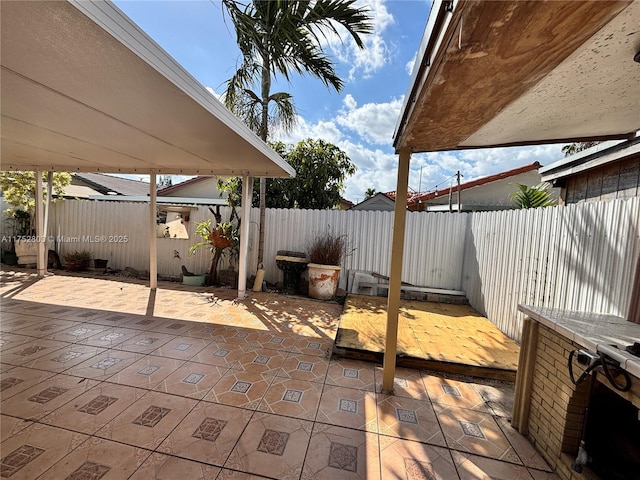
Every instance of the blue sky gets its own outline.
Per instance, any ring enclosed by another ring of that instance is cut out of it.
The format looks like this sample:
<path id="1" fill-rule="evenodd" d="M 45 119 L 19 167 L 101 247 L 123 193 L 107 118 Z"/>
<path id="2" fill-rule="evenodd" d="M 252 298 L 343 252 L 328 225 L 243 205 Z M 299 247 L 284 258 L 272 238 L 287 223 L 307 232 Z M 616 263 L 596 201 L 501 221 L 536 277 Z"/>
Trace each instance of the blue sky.
<path id="1" fill-rule="evenodd" d="M 392 147 L 392 137 L 405 93 L 408 89 L 412 65 L 428 18 L 431 2 L 426 0 L 376 0 L 361 3 L 370 7 L 375 32 L 365 38 L 367 50 L 359 51 L 350 40 L 342 43 L 330 38 L 325 48 L 336 63 L 336 70 L 346 84 L 340 93 L 330 91 L 319 81 L 311 77 L 292 76 L 290 85 L 280 80 L 271 91 L 285 91 L 292 94 L 299 114 L 298 125 L 289 133 L 277 133 L 275 137 L 291 144 L 307 138 L 320 138 L 337 145 L 347 153 L 358 168 L 357 173 L 346 181 L 344 197 L 354 202 L 361 201 L 367 188 L 383 191 L 395 190 L 397 159 Z M 151 37 L 183 66 L 203 85 L 219 96 L 224 90 L 224 82 L 233 74 L 239 55 L 232 26 L 224 19 L 221 4 L 218 0 L 144 1 L 115 0 L 116 4 Z M 459 169 L 466 181 L 537 161 L 544 165 L 562 158 L 561 145 L 538 146 L 417 154 L 412 157 L 409 184 L 413 190 L 432 191 L 437 184 L 448 185 L 450 177 Z"/>

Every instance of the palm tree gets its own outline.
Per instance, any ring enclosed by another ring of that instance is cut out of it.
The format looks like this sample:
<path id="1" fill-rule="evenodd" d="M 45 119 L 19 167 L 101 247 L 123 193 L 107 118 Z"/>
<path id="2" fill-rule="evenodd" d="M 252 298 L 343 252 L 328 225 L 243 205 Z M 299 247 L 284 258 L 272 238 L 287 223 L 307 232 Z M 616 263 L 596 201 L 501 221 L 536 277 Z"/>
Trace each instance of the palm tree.
<path id="1" fill-rule="evenodd" d="M 372 31 L 368 10 L 354 7 L 355 0 L 318 0 L 314 2 L 303 0 L 254 0 L 247 4 L 234 0 L 223 0 L 223 5 L 228 13 L 235 28 L 242 59 L 235 74 L 226 82 L 225 105 L 240 118 L 266 142 L 269 135 L 269 127 L 277 125 L 286 130 L 294 125 L 296 118 L 295 106 L 289 93 L 283 92 L 271 93 L 272 82 L 279 73 L 289 82 L 291 71 L 300 74 L 308 73 L 322 81 L 329 88 L 339 92 L 344 84 L 336 74 L 334 64 L 322 50 L 321 40 L 331 33 L 341 36 L 336 26 L 343 26 L 360 49 L 365 47 L 360 35 Z M 263 176 L 260 180 L 260 215 L 258 264 L 262 264 L 264 247 L 265 200 L 266 180 Z"/>
<path id="2" fill-rule="evenodd" d="M 550 192 L 550 185 L 547 183 L 542 183 L 531 187 L 520 184 L 516 184 L 519 190 L 513 193 L 510 197 L 516 208 L 523 209 L 552 206 L 557 203 L 552 198 Z"/>
<path id="3" fill-rule="evenodd" d="M 594 146 L 601 142 L 593 141 L 591 142 L 578 142 L 566 145 L 562 147 L 562 152 L 565 156 L 565 157 L 573 155 L 581 151 L 585 150 Z"/>
<path id="4" fill-rule="evenodd" d="M 375 188 L 368 188 L 365 192 L 364 200 L 366 200 L 376 195 L 377 192 L 376 192 Z"/>

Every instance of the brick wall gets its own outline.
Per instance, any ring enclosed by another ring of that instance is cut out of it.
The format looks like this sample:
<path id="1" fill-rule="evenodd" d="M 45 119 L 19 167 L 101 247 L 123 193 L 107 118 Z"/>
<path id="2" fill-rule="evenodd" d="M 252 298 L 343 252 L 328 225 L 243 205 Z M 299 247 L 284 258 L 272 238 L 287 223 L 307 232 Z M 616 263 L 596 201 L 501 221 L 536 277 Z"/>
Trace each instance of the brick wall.
<path id="1" fill-rule="evenodd" d="M 589 387 L 590 383 L 588 380 L 575 387 L 569 377 L 567 365 L 569 352 L 580 347 L 541 324 L 538 334 L 538 344 L 532 386 L 529 422 L 529 436 L 531 441 L 546 460 L 563 480 L 583 479 L 584 477 L 572 471 L 566 463 L 568 458 L 575 458 L 581 438 L 584 418 L 584 410 L 588 402 Z M 564 452 L 565 461 L 561 460 Z"/>

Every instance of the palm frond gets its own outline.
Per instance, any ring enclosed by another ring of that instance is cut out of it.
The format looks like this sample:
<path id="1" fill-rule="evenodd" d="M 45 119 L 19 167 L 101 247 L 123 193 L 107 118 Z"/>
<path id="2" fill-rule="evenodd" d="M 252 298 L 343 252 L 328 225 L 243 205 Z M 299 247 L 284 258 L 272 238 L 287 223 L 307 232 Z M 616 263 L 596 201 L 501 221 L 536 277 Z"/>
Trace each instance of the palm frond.
<path id="1" fill-rule="evenodd" d="M 520 209 L 546 207 L 556 205 L 555 201 L 551 198 L 550 189 L 551 186 L 547 183 L 542 183 L 531 187 L 517 183 L 518 190 L 511 195 L 510 198 L 516 208 Z"/>

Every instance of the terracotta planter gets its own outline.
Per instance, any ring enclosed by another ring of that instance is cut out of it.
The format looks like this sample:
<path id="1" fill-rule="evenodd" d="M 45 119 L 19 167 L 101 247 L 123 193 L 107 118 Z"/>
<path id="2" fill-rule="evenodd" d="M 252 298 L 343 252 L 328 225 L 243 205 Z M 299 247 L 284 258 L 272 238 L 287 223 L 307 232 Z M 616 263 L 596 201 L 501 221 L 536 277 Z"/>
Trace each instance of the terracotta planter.
<path id="1" fill-rule="evenodd" d="M 67 260 L 66 263 L 66 268 L 70 271 L 83 271 L 88 269 L 90 264 L 90 260 Z"/>
<path id="2" fill-rule="evenodd" d="M 306 266 L 308 267 L 309 281 L 309 296 L 316 299 L 327 300 L 334 298 L 337 289 L 341 267 L 339 266 L 325 265 L 310 263 Z"/>

